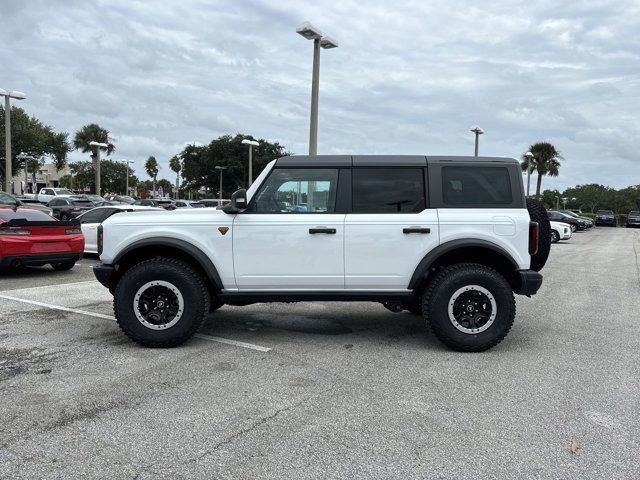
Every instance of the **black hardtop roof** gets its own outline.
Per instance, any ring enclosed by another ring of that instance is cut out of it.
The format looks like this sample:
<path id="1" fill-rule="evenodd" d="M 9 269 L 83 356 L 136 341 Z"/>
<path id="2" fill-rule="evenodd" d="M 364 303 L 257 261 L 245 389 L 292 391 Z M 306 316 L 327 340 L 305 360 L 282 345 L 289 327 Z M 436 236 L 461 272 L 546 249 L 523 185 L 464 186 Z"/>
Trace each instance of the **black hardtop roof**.
<path id="1" fill-rule="evenodd" d="M 512 158 L 501 157 L 445 156 L 403 155 L 295 155 L 278 158 L 275 166 L 282 167 L 322 167 L 383 166 L 426 166 L 431 164 L 462 163 L 468 164 L 477 163 L 485 164 L 489 163 L 518 164 L 519 162 Z"/>

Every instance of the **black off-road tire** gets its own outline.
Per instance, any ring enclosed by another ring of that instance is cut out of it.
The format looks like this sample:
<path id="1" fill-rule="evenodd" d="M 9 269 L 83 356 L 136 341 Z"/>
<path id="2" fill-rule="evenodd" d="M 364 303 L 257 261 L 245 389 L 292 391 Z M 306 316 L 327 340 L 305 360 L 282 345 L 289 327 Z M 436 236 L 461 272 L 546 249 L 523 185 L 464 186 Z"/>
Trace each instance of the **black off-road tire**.
<path id="1" fill-rule="evenodd" d="M 537 200 L 528 198 L 526 202 L 531 221 L 539 223 L 539 236 L 538 249 L 537 253 L 531 256 L 531 260 L 530 269 L 539 272 L 543 268 L 547 261 L 550 252 L 551 238 L 551 229 L 550 224 L 546 210 L 541 202 Z"/>
<path id="2" fill-rule="evenodd" d="M 194 335 L 209 312 L 210 298 L 204 279 L 201 274 L 188 264 L 178 259 L 167 257 L 156 257 L 138 263 L 125 272 L 118 282 L 114 292 L 114 312 L 118 325 L 130 339 L 146 347 L 159 348 L 175 347 L 184 343 Z M 154 330 L 144 325 L 137 317 L 134 308 L 134 299 L 138 291 L 142 286 L 151 281 L 165 281 L 177 288 L 184 300 L 184 309 L 181 317 L 174 325 L 162 330 Z"/>
<path id="3" fill-rule="evenodd" d="M 560 239 L 558 232 L 556 230 L 552 230 L 550 236 L 551 234 L 551 243 L 557 243 Z"/>
<path id="4" fill-rule="evenodd" d="M 52 263 L 51 265 L 54 270 L 59 271 L 66 271 L 71 269 L 75 266 L 75 262 L 60 262 L 58 263 Z"/>
<path id="5" fill-rule="evenodd" d="M 468 352 L 478 352 L 488 350 L 502 341 L 507 335 L 513 324 L 516 312 L 515 300 L 511 287 L 505 278 L 495 270 L 483 265 L 472 263 L 459 263 L 441 269 L 427 285 L 423 298 L 423 317 L 427 326 L 439 340 L 453 350 Z M 482 287 L 491 293 L 497 306 L 495 319 L 487 329 L 478 333 L 466 333 L 458 330 L 449 317 L 448 308 L 450 300 L 457 290 L 470 285 L 476 285 Z"/>

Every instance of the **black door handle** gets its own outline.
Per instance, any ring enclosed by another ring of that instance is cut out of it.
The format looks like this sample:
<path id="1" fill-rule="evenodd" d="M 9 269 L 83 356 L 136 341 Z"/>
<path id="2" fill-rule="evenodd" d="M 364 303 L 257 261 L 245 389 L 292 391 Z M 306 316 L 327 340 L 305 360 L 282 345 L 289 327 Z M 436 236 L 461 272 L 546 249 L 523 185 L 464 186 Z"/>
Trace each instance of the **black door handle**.
<path id="1" fill-rule="evenodd" d="M 414 227 L 410 228 L 404 228 L 403 231 L 404 234 L 418 233 L 425 234 L 429 234 L 430 232 L 430 228 L 417 228 Z"/>
<path id="2" fill-rule="evenodd" d="M 322 233 L 327 234 L 336 234 L 336 229 L 334 228 L 310 228 L 309 231 L 310 234 L 318 234 Z"/>

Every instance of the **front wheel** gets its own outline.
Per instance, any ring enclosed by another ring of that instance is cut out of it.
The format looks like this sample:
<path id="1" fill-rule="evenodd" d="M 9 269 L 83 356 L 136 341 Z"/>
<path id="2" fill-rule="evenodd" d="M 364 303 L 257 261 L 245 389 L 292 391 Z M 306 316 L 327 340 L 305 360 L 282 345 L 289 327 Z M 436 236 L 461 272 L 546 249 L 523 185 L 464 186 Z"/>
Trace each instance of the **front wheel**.
<path id="1" fill-rule="evenodd" d="M 574 224 L 570 224 L 570 226 L 572 233 L 575 233 L 577 228 L 576 227 Z"/>
<path id="2" fill-rule="evenodd" d="M 149 347 L 172 347 L 180 345 L 193 336 L 200 326 L 209 310 L 210 298 L 203 278 L 191 265 L 174 258 L 157 257 L 140 262 L 126 271 L 116 286 L 114 294 L 114 312 L 119 326 L 128 337 L 139 344 Z"/>
<path id="3" fill-rule="evenodd" d="M 557 243 L 560 239 L 558 232 L 554 230 L 552 230 L 551 233 L 551 242 L 553 243 Z"/>
<path id="4" fill-rule="evenodd" d="M 441 342 L 454 350 L 472 352 L 488 350 L 502 341 L 508 333 L 514 321 L 516 308 L 514 296 L 511 287 L 505 278 L 496 271 L 483 265 L 471 263 L 462 263 L 443 268 L 428 285 L 423 298 L 423 316 L 427 325 Z"/>

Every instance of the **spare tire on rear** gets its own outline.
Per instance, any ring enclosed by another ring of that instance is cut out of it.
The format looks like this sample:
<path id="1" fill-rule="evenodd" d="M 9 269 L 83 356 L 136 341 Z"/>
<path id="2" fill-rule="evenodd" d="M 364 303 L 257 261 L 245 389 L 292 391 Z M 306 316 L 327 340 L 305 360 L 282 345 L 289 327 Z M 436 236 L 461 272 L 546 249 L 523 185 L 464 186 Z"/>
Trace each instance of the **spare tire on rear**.
<path id="1" fill-rule="evenodd" d="M 546 210 L 542 202 L 534 199 L 527 198 L 526 202 L 531 221 L 538 223 L 539 229 L 538 249 L 536 253 L 531 256 L 531 260 L 530 269 L 536 271 L 541 271 L 547 261 L 550 252 L 551 244 L 551 229 L 550 224 Z"/>

